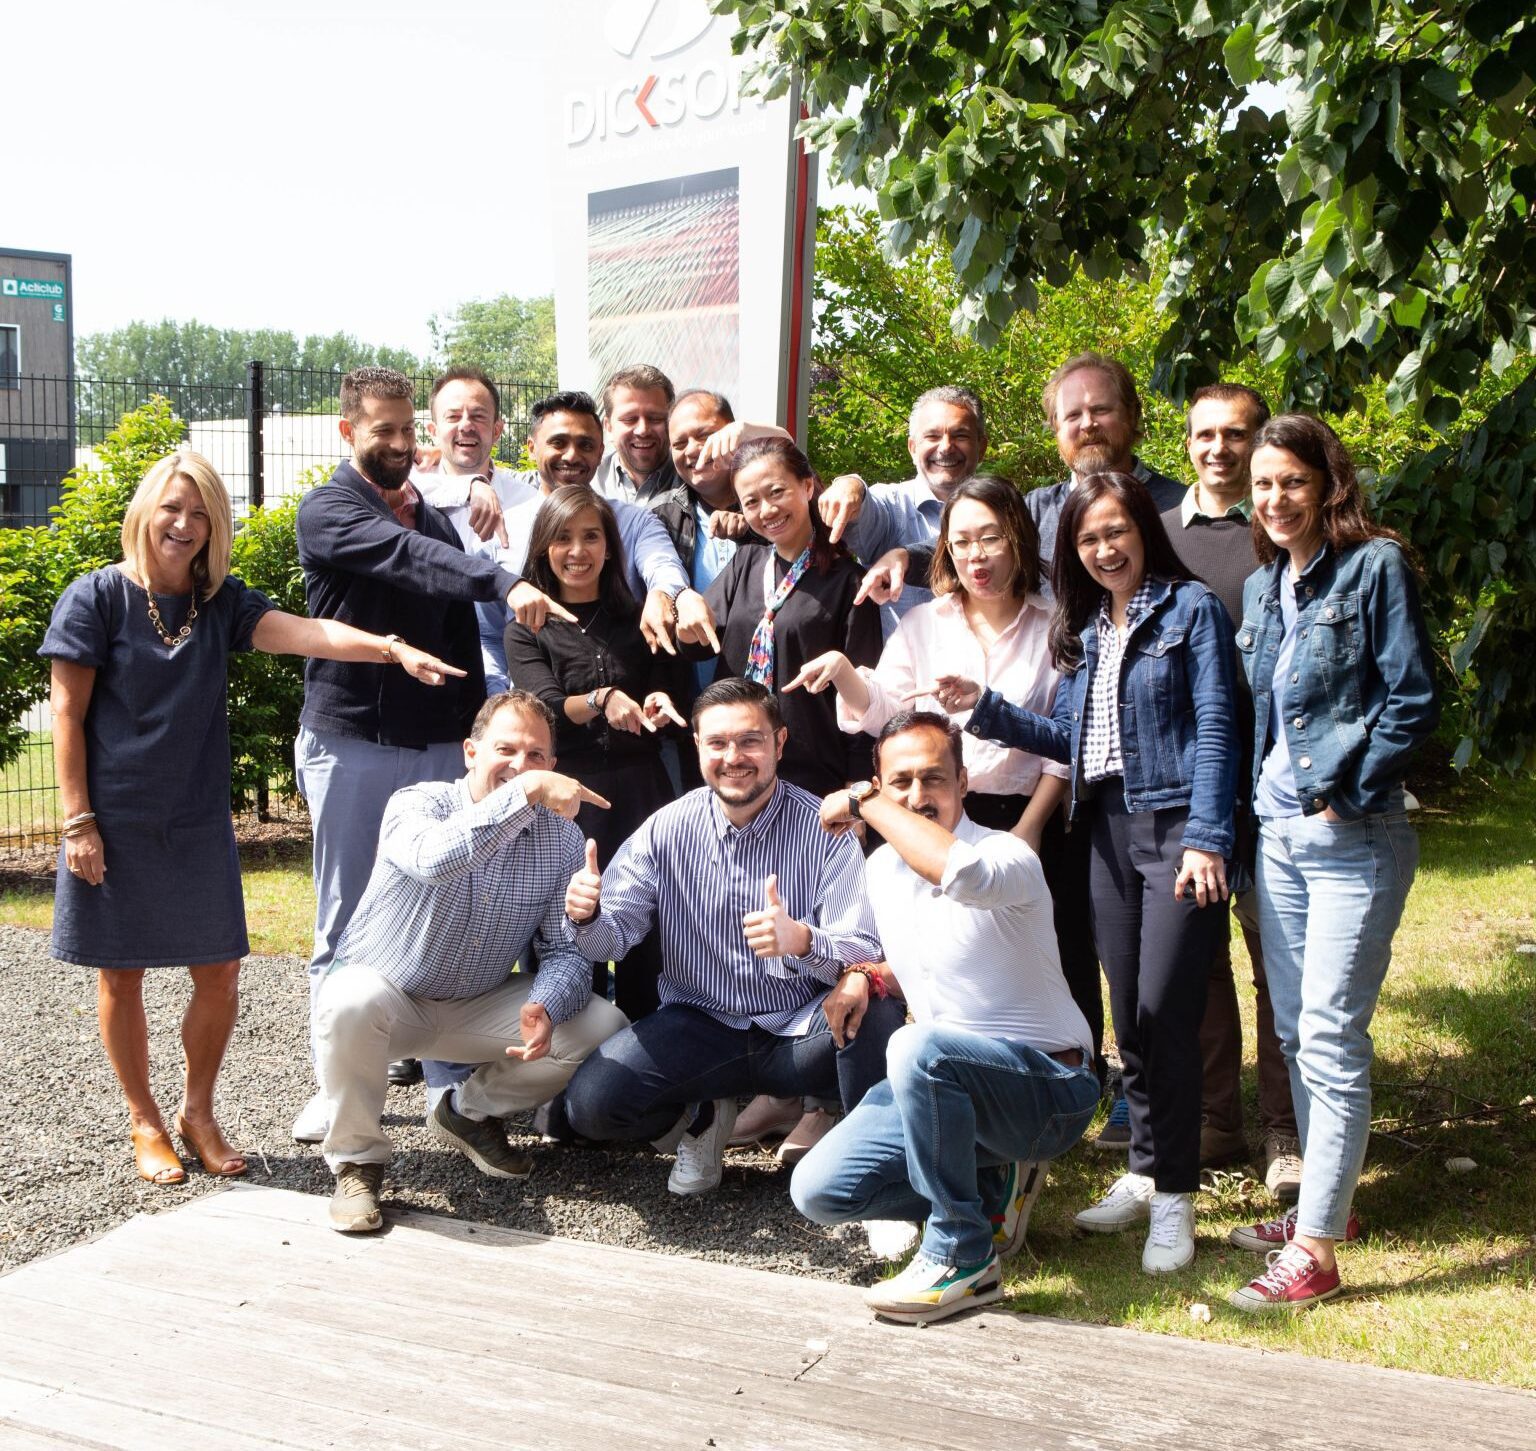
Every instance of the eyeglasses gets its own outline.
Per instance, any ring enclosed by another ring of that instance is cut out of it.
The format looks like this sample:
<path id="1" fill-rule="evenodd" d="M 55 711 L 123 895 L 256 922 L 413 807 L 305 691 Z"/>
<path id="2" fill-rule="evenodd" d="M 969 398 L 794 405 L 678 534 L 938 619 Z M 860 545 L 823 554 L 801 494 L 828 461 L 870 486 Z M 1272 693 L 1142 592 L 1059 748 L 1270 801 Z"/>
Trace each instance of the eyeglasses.
<path id="1" fill-rule="evenodd" d="M 986 534 L 974 539 L 950 537 L 947 541 L 950 552 L 958 559 L 968 559 L 975 556 L 992 557 L 1004 552 L 1009 546 L 1009 541 L 1005 536 L 995 534 Z"/>

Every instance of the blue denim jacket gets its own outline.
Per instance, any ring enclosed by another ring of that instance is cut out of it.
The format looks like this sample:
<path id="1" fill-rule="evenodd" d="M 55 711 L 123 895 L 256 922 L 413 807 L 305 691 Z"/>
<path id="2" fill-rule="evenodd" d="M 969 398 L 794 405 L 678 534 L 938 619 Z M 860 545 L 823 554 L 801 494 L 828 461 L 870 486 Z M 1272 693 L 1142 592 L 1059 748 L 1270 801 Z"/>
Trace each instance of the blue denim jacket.
<path id="1" fill-rule="evenodd" d="M 1287 695 L 1286 739 L 1303 814 L 1316 814 L 1329 805 L 1346 820 L 1394 809 L 1408 762 L 1436 725 L 1438 708 L 1431 653 L 1413 573 L 1396 542 L 1377 538 L 1337 553 L 1326 545 L 1296 582 L 1299 635 Z M 1243 621 L 1237 635 L 1238 651 L 1254 695 L 1254 735 L 1250 791 L 1256 787 L 1266 749 L 1275 661 L 1284 632 L 1279 594 L 1291 566 L 1283 552 L 1272 564 L 1255 572 L 1245 584 Z"/>
<path id="2" fill-rule="evenodd" d="M 1134 812 L 1184 805 L 1190 812 L 1182 844 L 1230 858 L 1234 844 L 1234 810 L 1239 764 L 1235 668 L 1230 617 L 1218 598 L 1202 583 L 1157 581 L 1150 608 L 1130 631 L 1121 663 L 1119 691 L 1124 790 L 1127 809 Z M 1013 705 L 991 690 L 984 691 L 964 730 L 1059 761 L 1072 761 L 1072 809 L 1074 817 L 1082 795 L 1081 740 L 1086 700 L 1098 658 L 1097 619 L 1083 630 L 1084 661 L 1062 677 L 1050 719 Z"/>

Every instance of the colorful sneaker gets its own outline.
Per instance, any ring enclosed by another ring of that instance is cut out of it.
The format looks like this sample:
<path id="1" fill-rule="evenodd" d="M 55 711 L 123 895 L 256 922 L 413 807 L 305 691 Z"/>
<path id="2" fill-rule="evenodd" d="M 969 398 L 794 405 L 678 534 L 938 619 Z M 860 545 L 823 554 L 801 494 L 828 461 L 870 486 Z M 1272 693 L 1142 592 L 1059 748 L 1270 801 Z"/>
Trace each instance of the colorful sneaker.
<path id="1" fill-rule="evenodd" d="M 1075 1215 L 1074 1220 L 1078 1227 L 1092 1232 L 1109 1233 L 1119 1232 L 1150 1218 L 1151 1201 L 1155 1191 L 1154 1180 L 1149 1176 L 1129 1172 L 1119 1177 L 1099 1202 Z"/>
<path id="2" fill-rule="evenodd" d="M 1120 1095 L 1113 1100 L 1108 1119 L 1095 1138 L 1090 1141 L 1092 1147 L 1103 1152 L 1128 1152 L 1131 1139 L 1128 1100 Z"/>
<path id="3" fill-rule="evenodd" d="M 1266 1253 L 1283 1247 L 1292 1241 L 1296 1232 L 1297 1210 L 1293 1205 L 1282 1216 L 1253 1225 L 1236 1228 L 1229 1232 L 1228 1241 L 1235 1247 L 1261 1253 Z M 1361 1230 L 1358 1217 L 1352 1208 L 1346 1224 L 1344 1242 L 1353 1242 L 1359 1238 Z"/>
<path id="4" fill-rule="evenodd" d="M 1266 1188 L 1280 1203 L 1293 1204 L 1299 1196 L 1304 1165 L 1299 1142 L 1296 1137 L 1282 1134 L 1266 1135 L 1264 1146 L 1265 1172 L 1264 1179 Z"/>
<path id="5" fill-rule="evenodd" d="M 1150 1204 L 1150 1230 L 1143 1249 L 1142 1268 L 1148 1274 L 1170 1273 L 1183 1268 L 1192 1262 L 1195 1254 L 1194 1227 L 1195 1217 L 1192 1194 L 1170 1192 L 1153 1194 Z"/>
<path id="6" fill-rule="evenodd" d="M 925 1323 L 997 1300 L 1002 1295 L 1000 1266 L 995 1254 L 979 1266 L 968 1268 L 939 1264 L 918 1257 L 900 1274 L 864 1291 L 865 1302 L 877 1315 L 903 1323 Z"/>
<path id="7" fill-rule="evenodd" d="M 1237 1309 L 1246 1312 L 1302 1309 L 1338 1294 L 1342 1288 L 1337 1267 L 1324 1271 L 1310 1252 L 1294 1242 L 1269 1254 L 1267 1270 L 1248 1284 L 1228 1296 L 1228 1303 Z"/>
<path id="8" fill-rule="evenodd" d="M 1045 1161 L 1017 1161 L 1007 1166 L 1002 1213 L 992 1217 L 994 1250 L 999 1259 L 1005 1259 L 1017 1253 L 1024 1244 L 1032 1208 L 1047 1178 Z"/>
<path id="9" fill-rule="evenodd" d="M 723 1151 L 734 1127 L 738 1109 L 737 1099 L 730 1097 L 714 1100 L 711 1123 L 698 1133 L 685 1132 L 677 1142 L 675 1164 L 669 1176 L 667 1187 L 674 1195 L 689 1196 L 708 1192 L 718 1187 L 722 1178 Z"/>
<path id="10" fill-rule="evenodd" d="M 920 1238 L 920 1226 L 910 1221 L 870 1220 L 862 1223 L 868 1238 L 870 1252 L 877 1258 L 890 1262 L 902 1259 L 917 1246 Z"/>

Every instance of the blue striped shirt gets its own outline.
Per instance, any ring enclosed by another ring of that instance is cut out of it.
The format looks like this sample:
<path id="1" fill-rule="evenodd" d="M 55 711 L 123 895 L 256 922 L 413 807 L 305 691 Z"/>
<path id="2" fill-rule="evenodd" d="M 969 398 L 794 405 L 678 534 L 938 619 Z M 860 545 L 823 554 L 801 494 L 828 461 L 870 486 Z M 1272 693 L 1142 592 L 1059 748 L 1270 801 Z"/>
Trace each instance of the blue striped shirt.
<path id="1" fill-rule="evenodd" d="M 862 854 L 852 836 L 833 836 L 821 828 L 817 798 L 780 780 L 765 807 L 743 828 L 730 824 L 710 788 L 700 787 L 652 815 L 618 851 L 603 876 L 601 911 L 586 924 L 567 923 L 567 931 L 579 950 L 594 961 L 619 960 L 659 922 L 664 965 L 659 980 L 660 1003 L 697 1007 L 731 1027 L 757 1026 L 786 1036 L 804 1032 L 825 992 L 847 964 L 880 959 L 883 955 L 865 890 Z M 768 875 L 777 873 L 780 898 L 790 916 L 811 928 L 811 949 L 805 957 L 759 959 L 747 944 L 741 919 L 766 905 L 765 886 Z"/>
<path id="2" fill-rule="evenodd" d="M 474 803 L 466 779 L 405 787 L 391 796 L 384 816 L 378 855 L 365 893 L 339 944 L 335 962 L 370 966 L 408 995 L 436 1001 L 474 998 L 503 984 L 517 961 L 527 967 L 530 942 L 537 945 L 539 967 L 529 1001 L 542 1004 L 557 1025 L 584 1009 L 591 992 L 591 967 L 565 936 L 564 892 L 571 877 L 584 866 L 584 840 L 574 824 L 542 808 L 529 806 L 520 784 L 515 779 Z"/>

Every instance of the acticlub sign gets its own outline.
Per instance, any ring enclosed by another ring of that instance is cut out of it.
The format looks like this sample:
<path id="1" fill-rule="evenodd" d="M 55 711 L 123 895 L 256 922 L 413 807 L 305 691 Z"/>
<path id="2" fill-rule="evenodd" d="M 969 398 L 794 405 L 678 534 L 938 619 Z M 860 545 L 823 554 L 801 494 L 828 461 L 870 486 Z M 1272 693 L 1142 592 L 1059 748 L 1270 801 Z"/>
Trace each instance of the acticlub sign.
<path id="1" fill-rule="evenodd" d="M 702 385 L 728 394 L 739 417 L 785 423 L 799 434 L 804 412 L 815 208 L 815 164 L 794 142 L 798 92 L 767 103 L 744 92 L 742 78 L 752 59 L 732 55 L 730 21 L 711 14 L 704 0 L 570 0 L 541 9 L 549 55 L 570 58 L 571 36 L 583 36 L 580 65 L 548 65 L 551 110 L 547 134 L 556 261 L 556 318 L 560 383 L 597 391 L 609 373 L 627 364 L 653 363 L 680 389 Z"/>

